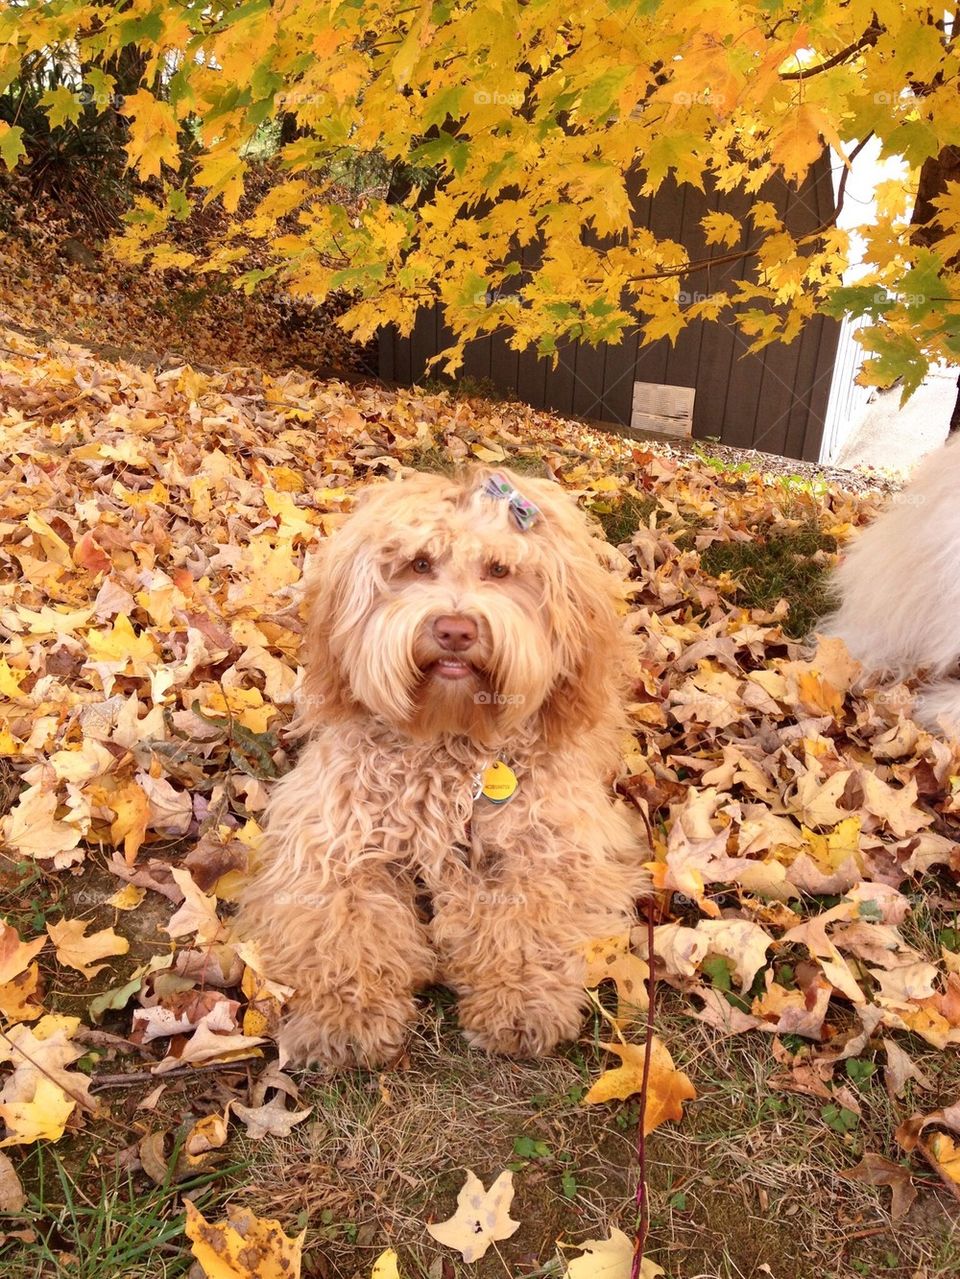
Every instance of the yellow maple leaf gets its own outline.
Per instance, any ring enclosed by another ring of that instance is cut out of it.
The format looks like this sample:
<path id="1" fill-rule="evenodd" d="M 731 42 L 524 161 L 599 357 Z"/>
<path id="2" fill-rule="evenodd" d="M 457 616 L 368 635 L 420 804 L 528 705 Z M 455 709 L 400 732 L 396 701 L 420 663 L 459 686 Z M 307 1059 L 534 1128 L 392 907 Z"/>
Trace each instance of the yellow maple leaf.
<path id="1" fill-rule="evenodd" d="M 677 305 L 665 300 L 652 312 L 650 320 L 644 325 L 643 332 L 646 340 L 650 343 L 666 336 L 673 343 L 686 324 L 687 318 Z"/>
<path id="2" fill-rule="evenodd" d="M 0 159 L 8 169 L 13 169 L 20 157 L 26 154 L 26 149 L 23 143 L 24 129 L 20 126 L 12 126 L 5 121 L 0 121 Z"/>
<path id="3" fill-rule="evenodd" d="M 206 189 L 205 204 L 222 194 L 225 209 L 230 213 L 235 210 L 243 193 L 243 177 L 246 166 L 233 147 L 226 145 L 219 147 L 215 147 L 205 155 L 199 157 L 195 181 L 196 185 Z"/>
<path id="4" fill-rule="evenodd" d="M 200 689 L 200 707 L 204 714 L 228 717 L 235 720 L 254 733 L 263 733 L 267 731 L 270 721 L 276 714 L 276 708 L 265 703 L 258 688 L 231 688 L 224 690 L 217 685 L 207 684 Z"/>
<path id="5" fill-rule="evenodd" d="M 503 462 L 506 458 L 506 454 L 501 446 L 495 444 L 491 447 L 488 443 L 476 443 L 471 446 L 471 451 L 475 457 L 482 461 L 489 463 Z"/>
<path id="6" fill-rule="evenodd" d="M 193 1155 L 203 1154 L 207 1151 L 221 1148 L 226 1142 L 228 1137 L 226 1119 L 218 1113 L 213 1113 L 203 1117 L 195 1122 L 185 1140 L 184 1146 L 188 1154 Z"/>
<path id="7" fill-rule="evenodd" d="M 117 910 L 128 911 L 136 909 L 142 902 L 146 894 L 146 889 L 131 884 L 127 884 L 105 900 L 106 904 Z"/>
<path id="8" fill-rule="evenodd" d="M 34 511 L 29 511 L 25 521 L 27 526 L 35 535 L 39 549 L 47 559 L 64 567 L 70 567 L 73 561 L 70 548 L 67 544 L 45 520 Z"/>
<path id="9" fill-rule="evenodd" d="M 696 1099 L 695 1088 L 685 1073 L 676 1069 L 669 1051 L 659 1038 L 653 1037 L 644 1122 L 644 1133 L 648 1134 L 661 1124 L 669 1120 L 679 1121 L 683 1116 L 683 1101 Z M 645 1054 L 644 1045 L 604 1043 L 600 1046 L 620 1057 L 622 1064 L 605 1072 L 592 1086 L 583 1099 L 583 1104 L 596 1104 L 616 1099 L 624 1100 L 642 1091 Z"/>
<path id="10" fill-rule="evenodd" d="M 737 245 L 740 241 L 743 231 L 742 225 L 733 215 L 723 212 L 714 212 L 706 215 L 700 219 L 700 224 L 704 228 L 706 244 L 719 244 L 729 246 Z"/>
<path id="11" fill-rule="evenodd" d="M 151 635 L 145 631 L 138 636 L 134 631 L 127 614 L 119 614 L 111 629 L 87 631 L 88 660 L 92 663 L 103 663 L 116 672 L 138 676 L 147 675 L 159 656 L 157 646 Z"/>
<path id="12" fill-rule="evenodd" d="M 801 825 L 802 834 L 810 853 L 822 870 L 828 873 L 834 873 L 850 857 L 854 858 L 858 866 L 864 865 L 860 847 L 861 818 L 855 815 L 841 821 L 831 830 L 825 834 L 820 834 Z"/>
<path id="13" fill-rule="evenodd" d="M 823 151 L 823 141 L 821 135 L 828 127 L 823 111 L 811 102 L 803 102 L 792 109 L 771 151 L 771 160 L 782 167 L 785 177 L 800 182 Z"/>
<path id="14" fill-rule="evenodd" d="M 826 713 L 838 719 L 842 715 L 844 700 L 842 693 L 815 671 L 808 671 L 798 675 L 798 694 L 800 702 L 808 709 L 816 713 Z"/>
<path id="15" fill-rule="evenodd" d="M 49 122 L 52 127 L 57 127 L 67 122 L 72 122 L 79 119 L 83 110 L 83 101 L 79 93 L 71 90 L 65 86 L 60 85 L 43 93 L 39 104 L 46 108 Z"/>
<path id="16" fill-rule="evenodd" d="M 227 1211 L 227 1220 L 215 1223 L 207 1222 L 191 1200 L 185 1199 L 186 1215 L 185 1233 L 191 1241 L 191 1250 L 208 1279 L 299 1279 L 304 1232 L 292 1239 L 287 1237 L 280 1223 L 273 1219 L 258 1218 L 249 1210 L 230 1206 Z"/>
<path id="17" fill-rule="evenodd" d="M 78 919 L 65 919 L 53 924 L 47 923 L 47 931 L 55 946 L 58 962 L 62 965 L 75 969 L 89 979 L 108 965 L 95 963 L 100 959 L 125 954 L 129 951 L 129 943 L 127 939 L 118 935 L 109 927 L 85 937 L 90 922 Z"/>
<path id="18" fill-rule="evenodd" d="M 29 673 L 28 671 L 11 668 L 4 657 L 0 661 L 0 697 L 16 700 L 23 696 L 21 692 L 21 685 Z"/>
<path id="19" fill-rule="evenodd" d="M 397 1252 L 391 1248 L 381 1253 L 375 1261 L 371 1273 L 371 1279 L 400 1279 Z"/>
<path id="20" fill-rule="evenodd" d="M 587 964 L 584 981 L 587 988 L 594 988 L 604 979 L 614 980 L 618 995 L 617 1022 L 625 1024 L 632 1020 L 649 1005 L 646 986 L 649 970 L 647 963 L 631 951 L 629 933 L 595 940 L 582 948 Z"/>
<path id="21" fill-rule="evenodd" d="M 313 538 L 318 528 L 309 518 L 309 513 L 298 507 L 289 491 L 279 491 L 271 487 L 266 487 L 263 492 L 264 502 L 271 514 L 276 518 L 279 529 L 288 536 L 307 536 Z"/>
<path id="22" fill-rule="evenodd" d="M 955 1027 L 951 1027 L 947 1019 L 933 1008 L 928 1006 L 913 1010 L 901 1007 L 897 1009 L 897 1017 L 910 1030 L 938 1049 L 943 1050 L 949 1045 L 960 1043 L 960 1034 Z"/>
<path id="23" fill-rule="evenodd" d="M 49 1079 L 41 1077 L 37 1081 L 33 1096 L 29 1099 L 4 1102 L 0 1101 L 0 1116 L 7 1130 L 7 1135 L 0 1143 L 0 1148 L 42 1140 L 57 1141 L 63 1134 L 65 1125 L 76 1104 L 56 1083 Z"/>
<path id="24" fill-rule="evenodd" d="M 146 89 L 140 89 L 135 93 L 124 98 L 123 114 L 130 120 L 126 148 L 129 166 L 136 170 L 141 180 L 160 176 L 162 163 L 178 166 L 180 158 L 178 143 L 179 126 L 172 106 L 156 97 Z"/>
<path id="25" fill-rule="evenodd" d="M 36 637 L 52 635 L 68 635 L 86 624 L 94 614 L 93 608 L 63 611 L 49 606 L 44 606 L 39 610 L 32 610 L 17 605 L 16 612 L 19 620 L 25 623 L 30 634 Z"/>
<path id="26" fill-rule="evenodd" d="M 634 1241 L 618 1228 L 612 1226 L 609 1238 L 586 1240 L 574 1246 L 582 1251 L 582 1255 L 570 1261 L 565 1272 L 564 1279 L 631 1279 L 634 1254 Z M 639 1279 L 657 1279 L 665 1274 L 664 1269 L 648 1258 L 644 1257 L 639 1268 Z"/>
<path id="27" fill-rule="evenodd" d="M 274 489 L 279 493 L 283 492 L 290 493 L 304 493 L 306 485 L 302 474 L 288 467 L 280 466 L 265 469 Z M 337 491 L 344 493 L 345 489 Z"/>
<path id="28" fill-rule="evenodd" d="M 110 838 L 115 846 L 123 845 L 124 858 L 128 865 L 133 863 L 145 838 L 150 812 L 149 800 L 142 787 L 136 781 L 131 781 L 109 796 L 107 801 L 116 815 L 110 827 Z"/>
<path id="29" fill-rule="evenodd" d="M 24 971 L 44 946 L 48 939 L 43 936 L 24 943 L 19 934 L 13 926 L 0 921 L 0 984 L 7 983 Z"/>
<path id="30" fill-rule="evenodd" d="M 248 1007 L 244 1010 L 241 1027 L 243 1035 L 258 1038 L 266 1033 L 270 1025 L 268 1017 L 260 1010 Z"/>
<path id="31" fill-rule="evenodd" d="M 39 983 L 39 968 L 34 958 L 46 944 L 47 938 L 43 936 L 24 943 L 14 926 L 0 922 L 0 1013 L 8 1024 L 33 1019 L 42 1013 L 42 1006 L 31 1002 Z"/>
<path id="32" fill-rule="evenodd" d="M 484 1256 L 492 1244 L 511 1237 L 521 1225 L 509 1216 L 514 1193 L 512 1171 L 504 1171 L 495 1180 L 489 1190 L 485 1190 L 483 1184 L 473 1171 L 467 1170 L 466 1179 L 458 1194 L 456 1212 L 447 1220 L 426 1226 L 430 1235 L 440 1243 L 459 1251 L 467 1264 L 471 1264 Z"/>
<path id="33" fill-rule="evenodd" d="M 946 1180 L 956 1185 L 960 1185 L 960 1148 L 953 1138 L 941 1132 L 933 1132 L 927 1142 L 927 1147 L 931 1156 L 935 1160 L 938 1172 Z"/>
<path id="34" fill-rule="evenodd" d="M 33 1020 L 43 1013 L 42 1004 L 33 1001 L 39 987 L 39 965 L 33 962 L 30 966 L 11 980 L 0 985 L 0 1012 L 7 1024 Z"/>
<path id="35" fill-rule="evenodd" d="M 126 505 L 135 510 L 145 512 L 148 507 L 167 504 L 170 500 L 167 488 L 159 481 L 155 481 L 150 489 L 138 490 L 127 489 L 118 483 L 114 487 L 115 495 Z"/>
<path id="36" fill-rule="evenodd" d="M 85 1075 L 68 1071 L 68 1067 L 84 1054 L 84 1047 L 71 1041 L 80 1024 L 79 1018 L 47 1014 L 33 1028 L 22 1024 L 11 1027 L 0 1040 L 0 1062 L 12 1062 L 14 1072 L 5 1079 L 0 1098 L 0 1115 L 9 1130 L 0 1147 L 42 1139 L 55 1140 L 61 1136 L 67 1119 L 78 1103 L 95 1111 L 96 1106 L 89 1093 L 90 1081 Z"/>

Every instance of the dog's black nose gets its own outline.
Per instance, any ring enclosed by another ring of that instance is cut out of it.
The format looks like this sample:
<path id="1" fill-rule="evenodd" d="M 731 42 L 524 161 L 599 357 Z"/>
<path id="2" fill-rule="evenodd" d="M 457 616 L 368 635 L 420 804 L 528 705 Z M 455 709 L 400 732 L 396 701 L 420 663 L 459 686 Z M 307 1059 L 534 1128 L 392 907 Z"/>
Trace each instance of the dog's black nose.
<path id="1" fill-rule="evenodd" d="M 476 623 L 466 615 L 449 615 L 439 617 L 434 621 L 432 629 L 434 637 L 439 646 L 446 651 L 457 652 L 467 649 L 476 642 L 478 633 Z"/>

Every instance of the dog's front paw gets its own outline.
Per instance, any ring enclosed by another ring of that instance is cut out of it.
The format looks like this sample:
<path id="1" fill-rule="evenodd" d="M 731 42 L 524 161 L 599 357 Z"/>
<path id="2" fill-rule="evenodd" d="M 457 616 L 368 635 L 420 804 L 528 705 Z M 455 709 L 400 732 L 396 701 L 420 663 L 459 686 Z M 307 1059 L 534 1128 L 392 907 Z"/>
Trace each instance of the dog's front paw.
<path id="1" fill-rule="evenodd" d="M 535 1057 L 548 1053 L 559 1044 L 576 1038 L 583 1022 L 583 990 L 578 988 L 536 986 L 536 979 L 531 979 L 531 986 L 522 988 L 495 986 L 474 990 L 460 998 L 459 1013 L 461 1027 L 470 1046 L 489 1052 L 514 1057 Z"/>
<path id="2" fill-rule="evenodd" d="M 415 1002 L 409 995 L 393 996 L 378 994 L 364 1002 L 329 993 L 295 998 L 288 1016 L 281 1025 L 279 1044 L 293 1065 L 312 1065 L 329 1070 L 358 1067 L 372 1069 L 389 1064 L 400 1055 L 416 1012 Z"/>

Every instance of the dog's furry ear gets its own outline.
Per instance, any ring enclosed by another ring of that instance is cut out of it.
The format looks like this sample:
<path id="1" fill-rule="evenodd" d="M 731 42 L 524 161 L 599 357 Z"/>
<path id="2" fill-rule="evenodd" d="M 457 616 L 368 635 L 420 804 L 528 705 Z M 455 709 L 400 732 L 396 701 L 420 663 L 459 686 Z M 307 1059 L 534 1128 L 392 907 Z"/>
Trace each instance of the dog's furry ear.
<path id="1" fill-rule="evenodd" d="M 358 705 L 346 673 L 345 650 L 360 633 L 372 605 L 384 586 L 374 551 L 397 503 L 398 485 L 395 481 L 368 487 L 360 493 L 357 504 L 343 528 L 321 543 L 308 569 L 304 591 L 306 622 L 301 659 L 305 672 L 298 698 L 297 725 L 305 733 L 323 723 L 345 719 Z M 436 500 L 437 494 L 451 489 L 451 480 L 429 474 L 404 480 L 402 491 L 414 510 L 418 502 Z"/>
<path id="2" fill-rule="evenodd" d="M 545 604 L 550 613 L 557 645 L 561 674 L 540 711 L 545 740 L 557 745 L 604 725 L 620 722 L 629 642 L 623 621 L 617 611 L 618 581 L 601 560 L 603 545 L 572 498 L 553 482 L 517 476 L 516 487 L 540 508 L 541 518 L 528 535 L 546 538 L 555 548 L 554 570 L 547 576 Z"/>
<path id="3" fill-rule="evenodd" d="M 304 594 L 307 619 L 301 657 L 305 670 L 297 716 L 299 726 L 306 732 L 321 723 L 343 719 L 356 705 L 343 660 L 345 642 L 359 631 L 381 585 L 375 560 L 370 553 L 370 518 L 353 516 L 347 526 L 321 545 L 308 571 Z M 366 502 L 362 509 L 368 513 L 375 503 Z"/>
<path id="4" fill-rule="evenodd" d="M 545 739 L 556 745 L 620 718 L 623 685 L 625 678 L 626 637 L 622 621 L 616 613 L 604 572 L 600 570 L 597 574 L 587 574 L 574 585 L 569 597 L 571 609 L 579 616 L 576 624 L 568 628 L 564 648 L 567 655 L 563 673 L 548 696 L 541 711 Z"/>
<path id="5" fill-rule="evenodd" d="M 304 674 L 297 698 L 297 725 L 305 732 L 324 722 L 343 718 L 350 704 L 349 690 L 340 665 L 332 650 L 332 634 L 335 623 L 334 601 L 337 592 L 338 556 L 332 542 L 326 541 L 321 546 L 310 566 L 304 589 L 304 605 L 306 624 L 301 651 Z"/>

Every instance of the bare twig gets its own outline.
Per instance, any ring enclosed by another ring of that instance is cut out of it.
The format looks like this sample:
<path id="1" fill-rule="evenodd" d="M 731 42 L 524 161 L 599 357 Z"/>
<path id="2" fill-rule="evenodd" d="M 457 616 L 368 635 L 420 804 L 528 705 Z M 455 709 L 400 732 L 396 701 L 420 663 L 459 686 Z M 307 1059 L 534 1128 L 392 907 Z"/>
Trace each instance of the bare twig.
<path id="1" fill-rule="evenodd" d="M 194 1065 L 190 1064 L 157 1074 L 147 1070 L 107 1075 L 94 1075 L 91 1090 L 118 1087 L 127 1087 L 148 1082 L 159 1083 L 170 1079 L 203 1072 L 221 1071 L 245 1067 L 249 1062 L 245 1060 L 235 1062 L 219 1062 Z"/>

